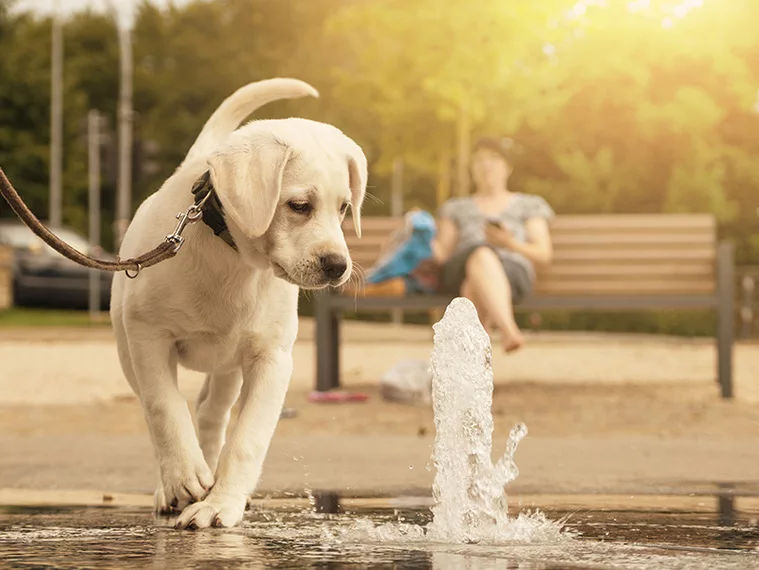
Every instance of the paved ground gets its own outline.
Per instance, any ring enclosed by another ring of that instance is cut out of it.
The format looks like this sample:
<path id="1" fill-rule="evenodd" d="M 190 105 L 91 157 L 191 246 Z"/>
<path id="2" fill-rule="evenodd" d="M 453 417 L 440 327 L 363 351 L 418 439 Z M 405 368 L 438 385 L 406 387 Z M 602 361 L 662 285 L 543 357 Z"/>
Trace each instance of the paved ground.
<path id="1" fill-rule="evenodd" d="M 590 493 L 712 492 L 721 485 L 759 495 L 759 344 L 736 346 L 737 401 L 720 401 L 714 377 L 715 364 L 713 342 L 644 337 L 544 334 L 529 336 L 530 345 L 514 356 L 495 355 L 496 388 L 493 407 L 496 426 L 495 454 L 503 449 L 504 438 L 515 421 L 525 421 L 530 432 L 516 455 L 521 474 L 511 489 L 521 493 Z M 152 492 L 154 466 L 140 407 L 122 378 L 109 329 L 69 330 L 0 330 L 0 489 L 80 489 L 143 494 Z M 351 323 L 345 334 L 344 370 L 347 388 L 368 391 L 369 402 L 348 404 L 312 404 L 305 399 L 313 383 L 312 323 L 304 321 L 295 351 L 296 369 L 287 403 L 298 411 L 298 417 L 281 421 L 270 450 L 260 488 L 261 492 L 301 492 L 305 486 L 364 494 L 428 491 L 435 470 L 427 470 L 434 433 L 431 409 L 383 402 L 376 391 L 377 379 L 387 367 L 403 358 L 427 358 L 431 349 L 431 331 L 425 328 Z M 182 372 L 180 385 L 191 401 L 196 395 L 201 375 Z"/>

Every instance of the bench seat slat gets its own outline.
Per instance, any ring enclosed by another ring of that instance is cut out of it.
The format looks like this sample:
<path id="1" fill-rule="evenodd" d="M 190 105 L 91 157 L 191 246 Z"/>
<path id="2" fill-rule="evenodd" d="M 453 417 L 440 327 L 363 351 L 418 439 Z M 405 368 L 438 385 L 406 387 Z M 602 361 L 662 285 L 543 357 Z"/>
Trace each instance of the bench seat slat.
<path id="1" fill-rule="evenodd" d="M 645 230 L 662 229 L 672 231 L 687 229 L 701 229 L 712 230 L 716 228 L 716 222 L 712 215 L 704 214 L 656 214 L 652 215 L 640 214 L 607 214 L 605 215 L 565 215 L 557 216 L 551 223 L 552 228 L 558 230 L 570 230 L 586 232 L 596 229 L 607 229 L 613 231 L 623 231 L 628 229 L 639 230 Z"/>
<path id="2" fill-rule="evenodd" d="M 716 256 L 715 248 L 706 246 L 696 247 L 669 247 L 661 246 L 659 247 L 628 249 L 623 248 L 587 249 L 574 249 L 562 250 L 554 252 L 554 262 L 615 262 L 620 263 L 645 261 L 659 263 L 676 263 L 683 260 L 692 261 L 712 261 Z"/>
<path id="3" fill-rule="evenodd" d="M 549 268 L 544 269 L 538 268 L 537 273 L 539 279 L 546 278 L 580 278 L 595 279 L 604 277 L 626 279 L 653 276 L 667 278 L 689 277 L 698 278 L 713 278 L 714 269 L 712 264 L 698 261 L 691 263 L 681 260 L 677 264 L 661 263 L 601 263 L 597 264 L 555 263 Z M 365 269 L 371 266 L 370 258 L 353 257 L 353 261 Z"/>
<path id="4" fill-rule="evenodd" d="M 573 231 L 588 232 L 597 229 L 607 229 L 611 231 L 623 231 L 627 229 L 639 230 L 660 228 L 666 231 L 693 230 L 716 230 L 716 222 L 712 215 L 706 214 L 626 214 L 576 215 L 560 215 L 551 220 L 551 228 L 557 231 Z M 403 218 L 379 216 L 362 217 L 362 229 L 364 233 L 392 231 L 403 224 Z M 353 232 L 353 224 L 351 218 L 346 218 L 343 224 L 345 231 Z"/>
<path id="5" fill-rule="evenodd" d="M 535 288 L 535 294 L 542 295 L 574 295 L 581 294 L 604 295 L 626 295 L 633 296 L 657 294 L 681 294 L 686 295 L 714 293 L 716 287 L 712 279 L 665 279 L 647 278 L 634 280 L 612 280 L 608 279 L 590 280 L 570 280 L 566 279 L 556 280 L 544 279 L 537 282 Z M 345 292 L 348 297 L 355 294 Z"/>
<path id="6" fill-rule="evenodd" d="M 598 262 L 619 264 L 644 262 L 662 264 L 674 264 L 684 262 L 693 262 L 710 263 L 716 258 L 714 248 L 704 247 L 692 248 L 656 248 L 631 250 L 617 249 L 573 249 L 554 252 L 554 265 L 573 263 L 582 264 L 598 264 Z M 367 268 L 379 259 L 378 251 L 358 250 L 350 252 L 352 259 Z"/>
<path id="7" fill-rule="evenodd" d="M 602 296 L 582 294 L 576 295 L 547 295 L 532 296 L 526 299 L 523 304 L 517 306 L 516 310 L 535 310 L 547 308 L 597 309 L 615 310 L 665 308 L 715 308 L 718 301 L 710 294 L 683 295 L 679 294 L 649 295 L 642 296 L 624 295 L 606 295 Z M 366 310 L 383 310 L 393 308 L 403 308 L 411 310 L 421 310 L 444 307 L 451 301 L 452 297 L 427 295 L 415 295 L 403 297 L 356 297 L 352 295 L 330 295 L 325 302 L 331 306 L 347 311 Z"/>
<path id="8" fill-rule="evenodd" d="M 622 233 L 613 233 L 609 232 L 564 234 L 556 233 L 551 235 L 554 247 L 606 247 L 620 245 L 633 247 L 641 245 L 677 244 L 682 245 L 708 245 L 713 247 L 715 236 L 710 232 L 682 232 L 664 233 L 658 232 Z"/>
<path id="9" fill-rule="evenodd" d="M 535 291 L 539 294 L 549 294 L 564 295 L 581 293 L 603 295 L 619 294 L 629 295 L 677 293 L 688 294 L 711 293 L 715 290 L 713 280 L 687 279 L 658 279 L 649 277 L 644 279 L 626 280 L 601 279 L 593 280 L 546 279 L 537 281 Z"/>
<path id="10" fill-rule="evenodd" d="M 630 247 L 654 247 L 675 245 L 685 247 L 707 246 L 713 249 L 714 245 L 714 236 L 709 234 L 684 233 L 671 235 L 653 234 L 622 234 L 613 236 L 604 234 L 594 235 L 552 235 L 552 242 L 555 250 L 574 248 L 607 248 L 619 246 Z M 352 236 L 346 236 L 346 242 L 350 250 L 364 250 L 368 249 L 379 251 L 388 241 L 388 235 L 370 235 L 359 238 Z"/>
<path id="11" fill-rule="evenodd" d="M 539 268 L 537 272 L 539 278 L 569 278 L 573 277 L 594 278 L 604 277 L 613 278 L 631 278 L 651 276 L 676 278 L 685 277 L 713 278 L 714 268 L 711 263 L 681 261 L 676 264 L 628 263 L 579 264 L 569 263 L 554 263 L 551 267 L 543 269 Z"/>

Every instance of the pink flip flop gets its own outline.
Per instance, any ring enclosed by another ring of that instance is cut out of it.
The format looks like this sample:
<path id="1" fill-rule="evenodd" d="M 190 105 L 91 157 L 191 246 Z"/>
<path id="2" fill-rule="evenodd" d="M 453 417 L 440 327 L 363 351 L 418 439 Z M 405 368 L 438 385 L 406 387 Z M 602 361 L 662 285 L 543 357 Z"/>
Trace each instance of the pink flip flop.
<path id="1" fill-rule="evenodd" d="M 334 391 L 324 392 L 314 391 L 309 394 L 308 399 L 310 402 L 323 403 L 362 402 L 368 400 L 368 394 L 362 393 L 352 393 L 340 391 Z"/>

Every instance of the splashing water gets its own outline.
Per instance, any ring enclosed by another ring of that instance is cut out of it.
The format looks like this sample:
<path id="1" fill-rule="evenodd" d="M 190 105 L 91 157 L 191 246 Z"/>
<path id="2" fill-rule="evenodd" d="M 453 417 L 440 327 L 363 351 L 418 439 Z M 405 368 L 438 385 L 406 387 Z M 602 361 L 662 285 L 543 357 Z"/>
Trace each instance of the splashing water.
<path id="1" fill-rule="evenodd" d="M 447 542 L 496 542 L 513 539 L 527 530 L 523 524 L 513 525 L 508 516 L 505 486 L 517 477 L 518 471 L 514 458 L 517 446 L 527 433 L 526 425 L 519 423 L 512 430 L 503 456 L 494 466 L 491 459 L 493 424 L 491 409 L 493 388 L 492 356 L 489 336 L 480 323 L 474 305 L 466 298 L 456 298 L 449 304 L 441 321 L 434 325 L 434 346 L 431 359 L 433 409 L 436 434 L 433 457 L 437 470 L 433 485 L 433 494 L 435 505 L 432 509 L 434 517 L 428 528 L 429 539 Z M 535 524 L 546 524 L 544 517 Z"/>
<path id="2" fill-rule="evenodd" d="M 572 538 L 573 533 L 567 532 L 562 523 L 549 520 L 542 512 L 522 513 L 513 518 L 508 516 L 505 486 L 519 476 L 514 457 L 518 444 L 527 435 L 527 427 L 519 422 L 511 431 L 504 455 L 494 465 L 491 460 L 493 424 L 491 409 L 493 388 L 492 356 L 489 336 L 480 324 L 474 305 L 466 298 L 457 298 L 450 303 L 442 320 L 433 326 L 434 344 L 431 360 L 433 409 L 436 434 L 432 457 L 436 470 L 433 486 L 433 520 L 425 526 L 401 521 L 377 523 L 367 518 L 352 519 L 346 524 L 326 524 L 320 528 L 320 539 L 329 543 L 342 544 L 371 542 L 388 543 L 470 543 L 493 544 L 555 544 Z M 277 529 L 278 537 L 289 536 L 285 530 Z M 304 528 L 299 528 L 294 534 L 301 538 Z"/>

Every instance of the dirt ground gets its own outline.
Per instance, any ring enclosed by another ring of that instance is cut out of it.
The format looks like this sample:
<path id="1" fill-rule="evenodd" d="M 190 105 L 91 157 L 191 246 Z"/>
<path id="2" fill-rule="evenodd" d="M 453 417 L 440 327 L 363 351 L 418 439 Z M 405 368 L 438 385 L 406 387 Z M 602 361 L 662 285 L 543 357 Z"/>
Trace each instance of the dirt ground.
<path id="1" fill-rule="evenodd" d="M 506 437 L 516 421 L 526 422 L 531 436 L 593 437 L 597 436 L 714 437 L 756 437 L 759 433 L 759 405 L 726 401 L 717 397 L 717 387 L 707 383 L 677 384 L 618 385 L 527 383 L 514 383 L 496 386 L 493 397 L 494 437 Z M 307 390 L 290 390 L 285 405 L 296 410 L 296 417 L 281 420 L 277 429 L 278 436 L 293 437 L 306 433 L 313 435 L 370 435 L 421 436 L 435 433 L 432 409 L 422 404 L 410 405 L 383 401 L 375 385 L 353 385 L 350 390 L 368 393 L 367 402 L 343 403 L 312 403 L 307 401 Z M 108 402 L 80 405 L 0 406 L 0 434 L 17 436 L 94 434 L 107 435 L 147 435 L 140 406 L 135 396 L 125 395 Z"/>
<path id="2" fill-rule="evenodd" d="M 495 387 L 517 383 L 572 385 L 640 385 L 671 384 L 715 386 L 716 354 L 713 339 L 686 339 L 639 335 L 613 335 L 578 333 L 527 333 L 527 346 L 510 356 L 494 350 L 493 359 Z M 0 329 L 0 404 L 32 405 L 110 402 L 115 398 L 131 396 L 132 392 L 124 379 L 118 360 L 112 333 L 108 328 L 99 327 L 92 329 Z M 344 325 L 342 360 L 343 384 L 350 389 L 376 385 L 387 369 L 404 359 L 428 359 L 432 348 L 432 333 L 429 327 L 389 325 L 349 322 Z M 734 384 L 738 401 L 759 403 L 759 343 L 743 343 L 735 345 Z M 303 319 L 294 349 L 294 369 L 290 391 L 309 391 L 314 385 L 315 357 L 312 320 Z M 194 398 L 202 384 L 203 374 L 179 369 L 179 385 L 188 398 Z"/>
<path id="3" fill-rule="evenodd" d="M 542 493 L 559 492 L 698 492 L 726 487 L 759 495 L 759 404 L 747 396 L 728 402 L 719 398 L 714 375 L 714 352 L 712 342 L 642 337 L 532 334 L 525 350 L 514 356 L 495 355 L 494 456 L 502 451 L 507 434 L 516 421 L 526 422 L 529 432 L 516 457 L 521 475 L 512 486 L 520 492 Z M 141 408 L 120 374 L 111 335 L 108 329 L 0 331 L 0 489 L 85 489 L 146 494 L 152 492 L 155 468 Z M 431 348 L 431 333 L 423 328 L 357 324 L 347 331 L 343 363 L 346 389 L 369 393 L 367 402 L 334 404 L 307 402 L 313 382 L 312 328 L 307 321 L 296 346 L 296 370 L 286 404 L 298 415 L 280 421 L 268 455 L 259 491 L 263 493 L 301 492 L 305 486 L 359 493 L 429 492 L 435 469 L 428 469 L 435 432 L 431 407 L 384 402 L 378 393 L 377 380 L 387 366 L 403 358 L 426 358 Z M 759 345 L 736 346 L 736 364 L 744 396 L 759 379 Z M 179 383 L 192 405 L 201 377 L 183 372 Z"/>

